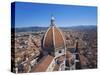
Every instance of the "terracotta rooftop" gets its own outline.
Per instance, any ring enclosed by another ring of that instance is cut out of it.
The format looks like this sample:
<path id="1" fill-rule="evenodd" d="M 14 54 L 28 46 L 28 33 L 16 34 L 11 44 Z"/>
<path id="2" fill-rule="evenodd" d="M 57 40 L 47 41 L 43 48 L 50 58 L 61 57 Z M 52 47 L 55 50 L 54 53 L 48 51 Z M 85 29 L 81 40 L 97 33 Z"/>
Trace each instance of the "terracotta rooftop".
<path id="1" fill-rule="evenodd" d="M 44 56 L 41 60 L 32 70 L 32 72 L 45 72 L 49 65 L 52 61 L 54 57 L 53 56 L 47 55 L 48 56 Z"/>
<path id="2" fill-rule="evenodd" d="M 88 61 L 85 56 L 81 55 L 79 55 L 80 59 L 81 66 L 82 65 L 86 65 Z"/>
<path id="3" fill-rule="evenodd" d="M 69 51 L 66 51 L 66 57 L 67 59 L 71 58 L 73 54 Z"/>

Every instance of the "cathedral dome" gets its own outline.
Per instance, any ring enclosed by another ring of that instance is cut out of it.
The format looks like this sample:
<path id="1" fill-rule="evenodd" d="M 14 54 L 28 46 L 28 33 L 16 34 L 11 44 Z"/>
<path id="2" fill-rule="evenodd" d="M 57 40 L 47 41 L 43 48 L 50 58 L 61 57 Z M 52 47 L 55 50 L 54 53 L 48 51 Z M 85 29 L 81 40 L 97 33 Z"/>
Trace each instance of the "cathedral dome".
<path id="1" fill-rule="evenodd" d="M 65 49 L 65 41 L 62 31 L 58 28 L 56 27 L 55 23 L 55 19 L 53 16 L 51 19 L 51 24 L 49 28 L 47 30 L 44 36 L 43 37 L 42 46 L 43 44 L 43 49 L 48 50 L 52 50 Z"/>

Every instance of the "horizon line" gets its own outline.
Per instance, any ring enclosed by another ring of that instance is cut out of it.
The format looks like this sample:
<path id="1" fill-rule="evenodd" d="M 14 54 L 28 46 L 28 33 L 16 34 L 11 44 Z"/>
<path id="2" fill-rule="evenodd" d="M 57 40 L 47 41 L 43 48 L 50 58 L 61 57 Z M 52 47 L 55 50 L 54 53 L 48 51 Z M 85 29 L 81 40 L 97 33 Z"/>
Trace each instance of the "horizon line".
<path id="1" fill-rule="evenodd" d="M 50 27 L 48 26 L 23 26 L 19 27 L 21 26 L 17 27 L 16 26 L 13 28 L 22 28 L 33 27 Z M 92 26 L 98 26 L 96 25 L 78 25 L 76 26 L 67 26 L 66 27 L 74 27 L 85 26 L 83 27 Z M 65 26 L 58 26 L 56 26 L 61 28 L 62 27 L 62 28 L 65 27 Z"/>

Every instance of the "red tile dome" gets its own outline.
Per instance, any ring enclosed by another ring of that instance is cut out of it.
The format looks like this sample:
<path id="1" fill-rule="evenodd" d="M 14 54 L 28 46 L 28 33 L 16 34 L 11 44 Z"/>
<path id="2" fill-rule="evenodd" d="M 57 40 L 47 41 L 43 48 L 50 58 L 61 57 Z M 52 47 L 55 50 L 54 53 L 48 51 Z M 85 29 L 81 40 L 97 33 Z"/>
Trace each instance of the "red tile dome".
<path id="1" fill-rule="evenodd" d="M 55 19 L 53 16 L 51 19 L 51 24 L 49 28 L 47 30 L 43 38 L 43 43 L 42 41 L 43 47 L 43 49 L 50 50 L 56 50 L 60 48 L 65 48 L 65 40 L 63 34 L 61 30 L 55 26 Z"/>

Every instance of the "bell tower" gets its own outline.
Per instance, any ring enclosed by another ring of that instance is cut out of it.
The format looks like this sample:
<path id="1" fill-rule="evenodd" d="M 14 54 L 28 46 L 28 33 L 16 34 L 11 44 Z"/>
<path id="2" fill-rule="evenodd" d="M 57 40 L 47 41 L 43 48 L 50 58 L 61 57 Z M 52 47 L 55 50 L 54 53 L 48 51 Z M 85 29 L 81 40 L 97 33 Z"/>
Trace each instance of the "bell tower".
<path id="1" fill-rule="evenodd" d="M 80 58 L 80 52 L 78 46 L 79 42 L 78 44 L 78 40 L 76 40 L 76 44 L 75 55 L 75 69 L 81 69 L 81 65 Z"/>

